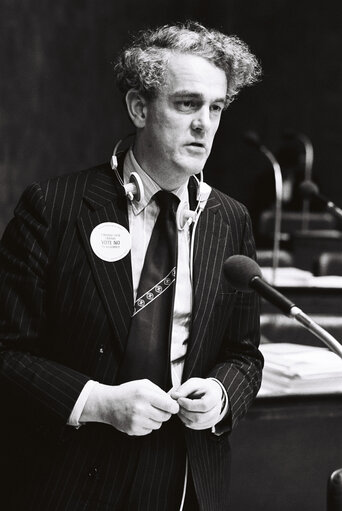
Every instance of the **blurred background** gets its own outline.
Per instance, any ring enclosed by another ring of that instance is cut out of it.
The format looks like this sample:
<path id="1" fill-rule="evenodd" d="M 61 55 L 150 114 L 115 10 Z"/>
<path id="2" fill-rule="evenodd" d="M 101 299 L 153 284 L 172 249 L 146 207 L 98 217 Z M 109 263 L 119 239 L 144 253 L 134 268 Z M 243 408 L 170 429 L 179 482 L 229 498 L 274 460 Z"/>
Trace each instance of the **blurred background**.
<path id="1" fill-rule="evenodd" d="M 280 157 L 284 176 L 296 181 L 302 180 L 303 147 L 299 142 L 286 140 L 285 133 L 305 134 L 312 142 L 314 149 L 313 178 L 325 194 L 337 203 L 342 204 L 341 144 L 342 138 L 342 64 L 341 3 L 321 0 L 295 2 L 288 0 L 214 0 L 210 2 L 194 0 L 139 1 L 135 0 L 60 0 L 53 2 L 38 0 L 0 0 L 1 45 L 0 120 L 1 143 L 0 162 L 0 235 L 12 215 L 14 207 L 25 186 L 33 181 L 68 172 L 75 171 L 109 160 L 115 142 L 131 130 L 120 96 L 116 90 L 111 62 L 130 34 L 142 28 L 189 19 L 193 19 L 242 38 L 259 58 L 263 67 L 263 81 L 253 87 L 245 89 L 225 113 L 205 174 L 206 181 L 245 203 L 250 210 L 254 224 L 258 224 L 261 212 L 272 204 L 274 191 L 272 168 L 262 154 L 244 143 L 244 133 L 248 130 L 255 130 L 264 144 Z M 293 195 L 291 207 L 297 208 Z"/>
<path id="2" fill-rule="evenodd" d="M 147 27 L 191 19 L 242 38 L 259 59 L 264 70 L 261 83 L 243 91 L 224 114 L 205 172 L 205 181 L 246 204 L 252 215 L 260 265 L 275 267 L 274 239 L 279 241 L 279 288 L 335 336 L 342 340 L 342 213 L 330 215 L 322 201 L 306 203 L 306 224 L 303 223 L 304 201 L 298 190 L 309 166 L 312 180 L 326 197 L 342 207 L 342 2 L 329 0 L 163 0 L 56 0 L 0 0 L 0 93 L 0 236 L 3 231 L 24 188 L 33 181 L 79 170 L 110 160 L 115 143 L 132 131 L 120 96 L 115 87 L 112 62 L 130 34 Z M 319 378 L 314 388 L 308 388 L 303 395 L 291 386 L 301 361 L 306 368 L 308 356 L 304 349 L 303 359 L 296 355 L 283 375 L 278 388 L 260 398 L 232 437 L 233 453 L 231 496 L 232 509 L 239 511 L 325 511 L 328 475 L 342 466 L 341 420 L 342 416 L 342 370 L 332 376 L 336 386 L 331 390 L 331 370 L 322 381 L 321 364 L 314 368 Z M 284 364 L 285 356 L 292 356 L 292 343 L 315 349 L 323 344 L 263 301 L 261 319 L 263 347 L 276 349 L 274 358 Z M 273 168 L 263 152 L 245 142 L 248 131 L 277 157 L 283 177 L 282 220 L 280 231 L 274 235 L 275 193 Z M 342 470 L 338 490 L 340 507 L 329 506 L 328 511 L 342 509 Z M 313 162 L 308 161 L 308 149 L 313 146 Z M 265 353 L 265 383 L 269 363 Z M 320 280 L 326 274 L 334 280 Z"/>

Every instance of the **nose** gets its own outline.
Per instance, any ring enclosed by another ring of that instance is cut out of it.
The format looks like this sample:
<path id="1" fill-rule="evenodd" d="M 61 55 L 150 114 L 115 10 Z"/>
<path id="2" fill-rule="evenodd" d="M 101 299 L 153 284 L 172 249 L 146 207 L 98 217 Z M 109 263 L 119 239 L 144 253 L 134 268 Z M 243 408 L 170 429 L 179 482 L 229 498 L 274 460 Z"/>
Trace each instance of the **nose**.
<path id="1" fill-rule="evenodd" d="M 202 132 L 206 132 L 209 129 L 210 125 L 210 115 L 209 108 L 207 108 L 203 106 L 203 107 L 196 112 L 192 121 L 191 126 L 194 131 L 198 133 Z"/>

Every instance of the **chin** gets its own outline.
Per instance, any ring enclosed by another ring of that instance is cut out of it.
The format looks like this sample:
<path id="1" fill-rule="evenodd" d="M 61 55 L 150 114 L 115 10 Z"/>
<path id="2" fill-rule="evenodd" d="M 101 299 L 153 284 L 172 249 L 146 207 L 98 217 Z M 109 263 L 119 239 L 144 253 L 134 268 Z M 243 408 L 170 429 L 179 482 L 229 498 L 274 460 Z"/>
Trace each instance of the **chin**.
<path id="1" fill-rule="evenodd" d="M 199 174 L 203 169 L 204 168 L 204 164 L 200 165 L 194 166 L 193 167 L 188 169 L 188 174 L 191 175 Z"/>
<path id="2" fill-rule="evenodd" d="M 203 162 L 203 160 L 199 161 L 198 160 L 194 161 L 192 160 L 187 162 L 186 168 L 184 165 L 184 168 L 187 174 L 190 175 L 199 174 L 203 169 L 205 165 L 206 161 L 206 158 Z"/>

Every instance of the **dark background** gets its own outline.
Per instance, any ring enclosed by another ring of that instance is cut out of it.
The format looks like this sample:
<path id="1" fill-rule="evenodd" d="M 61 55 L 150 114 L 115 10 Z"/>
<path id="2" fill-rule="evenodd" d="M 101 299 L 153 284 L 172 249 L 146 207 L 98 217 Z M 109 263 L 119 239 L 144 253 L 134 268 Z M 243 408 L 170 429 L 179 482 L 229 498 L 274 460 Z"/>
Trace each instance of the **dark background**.
<path id="1" fill-rule="evenodd" d="M 243 142 L 243 134 L 248 129 L 256 130 L 265 144 L 276 153 L 282 147 L 284 130 L 306 133 L 312 141 L 315 153 L 313 174 L 322 191 L 342 206 L 341 146 L 342 142 L 342 33 L 341 2 L 326 1 L 252 0 L 214 0 L 205 2 L 196 0 L 141 1 L 89 0 L 59 0 L 55 2 L 36 0 L 0 0 L 1 59 L 0 104 L 1 153 L 0 158 L 0 234 L 7 222 L 24 187 L 32 181 L 88 167 L 109 160 L 115 142 L 131 130 L 120 97 L 115 88 L 111 61 L 132 32 L 142 28 L 191 18 L 242 38 L 261 61 L 264 72 L 262 83 L 244 90 L 224 115 L 213 152 L 207 163 L 205 177 L 207 181 L 247 204 L 255 222 L 260 211 L 270 200 L 268 188 L 272 189 L 273 174 L 262 156 Z"/>

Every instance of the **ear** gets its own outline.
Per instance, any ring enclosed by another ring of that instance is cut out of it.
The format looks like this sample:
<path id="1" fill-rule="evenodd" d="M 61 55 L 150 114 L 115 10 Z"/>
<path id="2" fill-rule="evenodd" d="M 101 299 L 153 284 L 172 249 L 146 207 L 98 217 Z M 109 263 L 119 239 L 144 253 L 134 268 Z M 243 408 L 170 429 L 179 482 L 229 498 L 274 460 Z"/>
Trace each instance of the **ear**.
<path id="1" fill-rule="evenodd" d="M 147 101 L 136 89 L 132 89 L 127 92 L 126 99 L 125 97 L 128 113 L 132 121 L 136 128 L 144 128 L 146 119 Z"/>

